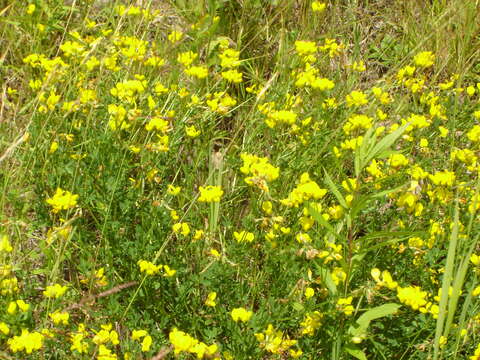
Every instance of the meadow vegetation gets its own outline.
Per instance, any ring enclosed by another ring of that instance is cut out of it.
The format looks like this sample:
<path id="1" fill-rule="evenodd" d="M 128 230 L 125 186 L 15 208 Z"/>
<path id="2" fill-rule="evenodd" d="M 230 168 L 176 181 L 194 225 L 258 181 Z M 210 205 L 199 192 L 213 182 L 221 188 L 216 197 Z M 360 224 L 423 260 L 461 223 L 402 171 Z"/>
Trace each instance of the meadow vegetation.
<path id="1" fill-rule="evenodd" d="M 0 359 L 236 359 L 480 359 L 480 221 L 480 5 L 474 0 L 433 1 L 343 0 L 319 1 L 241 0 L 104 1 L 16 0 L 0 2 Z"/>

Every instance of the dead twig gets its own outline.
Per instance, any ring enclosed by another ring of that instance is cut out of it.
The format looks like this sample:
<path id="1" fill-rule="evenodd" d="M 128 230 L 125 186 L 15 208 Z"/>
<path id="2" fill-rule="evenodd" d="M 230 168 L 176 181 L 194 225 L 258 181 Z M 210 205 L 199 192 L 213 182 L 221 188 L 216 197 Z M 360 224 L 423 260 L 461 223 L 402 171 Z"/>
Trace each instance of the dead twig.
<path id="1" fill-rule="evenodd" d="M 67 311 L 75 309 L 84 307 L 85 304 L 89 303 L 94 302 L 98 299 L 109 296 L 113 294 L 117 293 L 127 288 L 137 285 L 137 281 L 132 281 L 130 282 L 118 285 L 110 289 L 95 295 L 91 295 L 83 297 L 80 301 L 80 302 L 70 305 L 62 311 Z"/>
<path id="2" fill-rule="evenodd" d="M 161 349 L 155 356 L 150 359 L 152 360 L 160 360 L 165 358 L 172 350 L 172 348 L 170 347 L 165 347 Z"/>

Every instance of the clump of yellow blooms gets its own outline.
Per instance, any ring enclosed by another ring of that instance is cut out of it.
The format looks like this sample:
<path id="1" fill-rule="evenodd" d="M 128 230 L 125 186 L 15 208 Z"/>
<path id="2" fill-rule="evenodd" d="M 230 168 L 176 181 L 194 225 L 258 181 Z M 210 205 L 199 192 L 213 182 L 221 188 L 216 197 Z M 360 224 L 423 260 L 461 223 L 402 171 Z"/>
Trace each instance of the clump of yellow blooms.
<path id="1" fill-rule="evenodd" d="M 183 352 L 188 353 L 194 354 L 198 359 L 202 359 L 206 356 L 209 357 L 217 353 L 218 347 L 216 344 L 208 345 L 194 338 L 188 334 L 175 328 L 169 333 L 169 339 L 174 349 L 174 354 L 179 354 Z"/>
<path id="2" fill-rule="evenodd" d="M 279 201 L 284 205 L 290 207 L 297 207 L 306 201 L 311 199 L 318 200 L 324 197 L 328 190 L 320 188 L 318 184 L 314 181 L 310 179 L 309 173 L 303 173 L 300 177 L 299 183 L 290 193 L 287 198 Z"/>
<path id="3" fill-rule="evenodd" d="M 409 306 L 414 310 L 417 310 L 427 304 L 427 300 L 426 299 L 428 295 L 426 291 L 422 291 L 420 287 L 416 286 L 408 286 L 403 288 L 398 286 L 397 291 L 397 296 L 401 302 Z"/>
<path id="4" fill-rule="evenodd" d="M 346 103 L 348 107 L 357 106 L 368 104 L 368 102 L 367 95 L 361 91 L 355 90 L 354 90 L 346 96 Z"/>
<path id="5" fill-rule="evenodd" d="M 272 324 L 269 324 L 264 332 L 260 333 L 255 333 L 255 338 L 260 342 L 260 347 L 273 354 L 283 354 L 287 352 L 291 347 L 297 344 L 297 340 L 292 340 L 287 337 L 284 337 L 283 332 L 275 330 Z"/>
<path id="6" fill-rule="evenodd" d="M 47 198 L 46 202 L 53 207 L 52 213 L 57 213 L 62 210 L 67 210 L 73 208 L 77 205 L 77 200 L 79 196 L 68 191 L 58 188 L 52 198 Z"/>
<path id="7" fill-rule="evenodd" d="M 30 332 L 26 329 L 22 329 L 21 335 L 14 336 L 8 340 L 8 345 L 11 351 L 15 353 L 24 351 L 27 354 L 31 354 L 34 350 L 38 350 L 42 348 L 45 336 L 38 332 Z"/>
<path id="8" fill-rule="evenodd" d="M 413 58 L 414 62 L 417 66 L 426 68 L 434 65 L 435 56 L 434 55 L 431 51 L 424 51 L 419 53 Z"/>
<path id="9" fill-rule="evenodd" d="M 217 303 L 216 304 L 217 293 L 215 292 L 210 292 L 208 295 L 206 300 L 205 301 L 205 305 L 211 307 L 215 307 Z"/>
<path id="10" fill-rule="evenodd" d="M 13 248 L 9 240 L 9 237 L 6 235 L 1 235 L 0 238 L 0 252 L 6 252 L 8 253 L 13 251 Z"/>
<path id="11" fill-rule="evenodd" d="M 313 12 L 317 12 L 319 13 L 325 10 L 327 4 L 319 1 L 313 1 L 311 7 Z"/>
<path id="12" fill-rule="evenodd" d="M 172 269 L 167 265 L 161 265 L 163 264 L 155 265 L 154 263 L 144 260 L 139 260 L 137 263 L 140 269 L 140 272 L 145 272 L 147 276 L 148 275 L 154 275 L 158 273 L 162 270 L 163 270 L 163 276 L 168 277 L 174 276 L 176 274 L 176 270 Z"/>
<path id="13" fill-rule="evenodd" d="M 152 343 L 152 338 L 148 333 L 146 330 L 134 330 L 133 329 L 131 338 L 135 341 L 143 338 L 142 342 L 141 343 L 142 348 L 141 349 L 142 352 L 147 352 L 150 350 Z"/>
<path id="14" fill-rule="evenodd" d="M 199 187 L 200 195 L 198 199 L 199 202 L 205 202 L 209 203 L 214 202 L 219 202 L 224 192 L 221 188 L 222 187 L 218 186 L 209 185 L 205 187 L 201 186 Z"/>
<path id="15" fill-rule="evenodd" d="M 242 308 L 234 308 L 231 312 L 231 316 L 233 320 L 233 321 L 237 322 L 239 321 L 244 322 L 248 322 L 252 316 L 253 314 L 253 312 L 244 308 L 240 307 Z"/>
<path id="16" fill-rule="evenodd" d="M 300 324 L 302 328 L 301 329 L 302 335 L 313 336 L 315 331 L 320 328 L 322 319 L 323 318 L 323 314 L 318 311 L 313 311 L 315 312 L 308 313 L 306 314 L 304 319 L 303 320 Z"/>
<path id="17" fill-rule="evenodd" d="M 354 307 L 351 305 L 353 298 L 354 297 L 350 296 L 346 298 L 339 298 L 337 301 L 337 310 L 344 313 L 346 316 L 350 316 L 352 315 L 354 311 Z"/>
<path id="18" fill-rule="evenodd" d="M 63 286 L 59 284 L 53 284 L 55 285 L 51 285 L 47 286 L 45 290 L 43 291 L 43 295 L 47 298 L 55 298 L 57 299 L 63 296 L 68 289 L 68 287 L 67 286 Z"/>
<path id="19" fill-rule="evenodd" d="M 237 242 L 252 242 L 254 239 L 254 234 L 250 232 L 244 230 L 239 232 L 236 231 L 233 233 L 234 237 L 235 238 Z"/>
<path id="20" fill-rule="evenodd" d="M 247 153 L 242 153 L 240 156 L 243 161 L 243 165 L 240 169 L 241 172 L 246 175 L 252 175 L 245 178 L 245 182 L 251 186 L 255 186 L 259 188 L 264 191 L 269 191 L 268 182 L 275 180 L 279 177 L 279 168 L 274 166 L 269 163 L 266 157 L 261 158 Z"/>

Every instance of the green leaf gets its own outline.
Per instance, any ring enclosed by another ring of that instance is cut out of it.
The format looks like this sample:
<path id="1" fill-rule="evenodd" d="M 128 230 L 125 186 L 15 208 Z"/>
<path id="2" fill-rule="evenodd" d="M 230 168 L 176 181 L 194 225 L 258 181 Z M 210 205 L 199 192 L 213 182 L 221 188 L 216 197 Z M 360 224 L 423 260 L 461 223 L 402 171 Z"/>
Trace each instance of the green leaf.
<path id="1" fill-rule="evenodd" d="M 388 303 L 371 309 L 362 314 L 355 322 L 359 325 L 356 327 L 349 327 L 349 333 L 353 336 L 359 336 L 364 333 L 365 333 L 371 321 L 376 319 L 390 315 L 396 313 L 401 306 L 400 304 L 392 303 Z"/>
<path id="2" fill-rule="evenodd" d="M 344 350 L 351 355 L 357 359 L 362 360 L 367 360 L 367 358 L 364 352 L 356 346 L 351 344 L 344 346 Z"/>
<path id="3" fill-rule="evenodd" d="M 294 302 L 292 305 L 293 308 L 297 311 L 304 311 L 305 308 L 304 307 L 301 303 L 297 302 Z"/>
<path id="4" fill-rule="evenodd" d="M 332 296 L 335 296 L 337 292 L 337 288 L 329 270 L 323 267 L 316 262 L 315 261 L 315 265 L 316 265 L 319 272 L 320 277 Z"/>
<path id="5" fill-rule="evenodd" d="M 362 144 L 360 146 L 354 153 L 354 160 L 355 174 L 357 178 L 359 177 L 361 172 L 366 164 L 366 155 L 370 150 L 374 144 L 376 137 L 373 131 L 373 127 L 368 129 L 363 138 Z"/>
<path id="6" fill-rule="evenodd" d="M 373 159 L 379 156 L 383 152 L 384 152 L 400 137 L 401 137 L 405 130 L 411 123 L 406 123 L 398 128 L 398 129 L 391 133 L 386 136 L 375 145 L 367 154 L 365 158 L 365 164 L 367 164 Z"/>
<path id="7" fill-rule="evenodd" d="M 341 236 L 330 223 L 327 222 L 320 213 L 309 204 L 307 204 L 307 206 L 309 213 L 314 219 L 317 222 L 328 230 L 330 234 L 334 235 L 334 236 L 342 241 L 346 242 L 346 239 Z"/>
<path id="8" fill-rule="evenodd" d="M 371 321 L 386 316 L 391 315 L 397 312 L 401 305 L 396 303 L 387 303 L 371 309 L 362 314 L 357 320 L 357 323 L 362 326 L 364 324 L 368 325 Z"/>
<path id="9" fill-rule="evenodd" d="M 347 204 L 344 197 L 343 196 L 339 191 L 326 170 L 324 168 L 325 178 L 325 182 L 340 204 L 340 205 L 346 209 L 348 208 Z"/>

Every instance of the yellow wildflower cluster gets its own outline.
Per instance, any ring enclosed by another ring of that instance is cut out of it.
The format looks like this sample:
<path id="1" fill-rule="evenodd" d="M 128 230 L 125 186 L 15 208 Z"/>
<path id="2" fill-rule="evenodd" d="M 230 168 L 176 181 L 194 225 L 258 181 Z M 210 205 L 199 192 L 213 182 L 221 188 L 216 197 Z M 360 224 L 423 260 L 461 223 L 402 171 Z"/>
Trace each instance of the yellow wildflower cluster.
<path id="1" fill-rule="evenodd" d="M 59 284 L 53 284 L 55 285 L 51 285 L 47 286 L 45 290 L 43 291 L 43 295 L 47 298 L 55 298 L 57 299 L 63 296 L 68 289 L 68 287 L 67 286 L 63 286 Z"/>
<path id="2" fill-rule="evenodd" d="M 225 115 L 229 112 L 231 108 L 237 104 L 237 101 L 231 96 L 227 93 L 223 91 L 219 92 L 216 92 L 213 94 L 208 93 L 206 96 L 206 103 L 211 111 L 221 115 Z"/>
<path id="3" fill-rule="evenodd" d="M 397 288 L 399 284 L 395 281 L 394 281 L 389 271 L 385 270 L 381 272 L 379 269 L 375 268 L 371 270 L 371 275 L 374 280 L 379 288 L 383 287 L 387 287 L 389 289 L 393 290 Z"/>
<path id="4" fill-rule="evenodd" d="M 138 263 L 139 269 L 140 267 L 140 272 L 145 272 L 147 276 L 148 275 L 154 275 L 158 273 L 162 270 L 163 270 L 163 276 L 166 277 L 170 277 L 175 275 L 176 274 L 176 270 L 172 269 L 167 265 L 156 265 L 151 262 L 144 260 L 139 260 Z"/>
<path id="5" fill-rule="evenodd" d="M 45 336 L 38 332 L 30 332 L 26 329 L 23 329 L 20 336 L 14 336 L 8 340 L 8 345 L 11 351 L 15 353 L 25 351 L 26 354 L 31 354 L 34 350 L 38 350 L 42 348 Z"/>
<path id="6" fill-rule="evenodd" d="M 337 301 L 337 310 L 344 313 L 346 316 L 350 316 L 352 315 L 354 311 L 354 307 L 351 305 L 353 298 L 351 295 L 350 297 L 344 298 L 339 298 Z"/>
<path id="7" fill-rule="evenodd" d="M 318 200 L 324 197 L 328 190 L 320 188 L 318 184 L 314 181 L 310 179 L 309 173 L 303 173 L 300 177 L 299 183 L 290 193 L 287 198 L 279 201 L 284 205 L 290 207 L 297 207 L 306 201 L 313 199 Z"/>
<path id="8" fill-rule="evenodd" d="M 135 341 L 143 338 L 142 342 L 141 343 L 142 348 L 141 349 L 142 352 L 147 352 L 150 350 L 152 343 L 152 338 L 148 333 L 146 330 L 134 330 L 133 329 L 131 338 Z"/>
<path id="9" fill-rule="evenodd" d="M 255 338 L 260 342 L 260 347 L 273 354 L 285 354 L 288 350 L 293 351 L 293 349 L 289 349 L 293 346 L 297 344 L 297 340 L 292 340 L 287 337 L 284 337 L 283 332 L 275 330 L 272 324 L 269 324 L 264 332 L 260 333 L 255 333 Z M 289 354 L 292 355 L 292 353 Z"/>
<path id="10" fill-rule="evenodd" d="M 359 129 L 366 130 L 367 130 L 372 127 L 373 120 L 372 118 L 367 116 L 368 115 L 360 115 L 356 114 L 358 115 L 353 115 L 349 118 L 347 122 L 343 127 L 343 130 L 347 136 Z"/>
<path id="11" fill-rule="evenodd" d="M 71 192 L 63 190 L 58 187 L 53 197 L 46 200 L 47 203 L 53 207 L 53 213 L 57 213 L 61 210 L 65 210 L 70 209 L 76 206 L 79 195 L 73 194 Z"/>
<path id="12" fill-rule="evenodd" d="M 233 234 L 237 242 L 252 242 L 254 239 L 254 234 L 243 230 L 244 231 L 238 232 L 235 231 Z"/>
<path id="13" fill-rule="evenodd" d="M 300 71 L 294 73 L 296 79 L 295 86 L 302 88 L 305 87 L 310 87 L 317 90 L 324 91 L 330 90 L 334 88 L 335 84 L 333 81 L 327 78 L 318 76 L 319 70 L 314 67 L 309 63 L 306 63 L 304 69 Z"/>
<path id="14" fill-rule="evenodd" d="M 253 312 L 240 307 L 241 308 L 234 308 L 231 312 L 231 316 L 233 320 L 233 321 L 237 322 L 239 321 L 244 322 L 248 322 L 252 316 L 253 314 Z"/>
<path id="15" fill-rule="evenodd" d="M 216 344 L 208 345 L 194 338 L 188 334 L 175 328 L 169 333 L 169 339 L 174 349 L 174 354 L 179 354 L 183 352 L 192 354 L 196 355 L 197 359 L 202 359 L 206 356 L 210 357 L 212 355 L 216 354 L 218 347 Z"/>
<path id="16" fill-rule="evenodd" d="M 264 191 L 269 192 L 268 183 L 278 178 L 279 174 L 279 168 L 274 166 L 269 163 L 266 157 L 261 158 L 247 153 L 242 153 L 240 156 L 243 161 L 243 165 L 240 169 L 241 172 L 246 175 L 252 175 L 245 178 L 246 183 L 252 186 L 256 186 Z"/>
<path id="17" fill-rule="evenodd" d="M 214 202 L 220 202 L 221 197 L 224 193 L 220 186 L 216 186 L 210 185 L 205 187 L 201 186 L 199 187 L 200 195 L 198 199 L 199 202 L 205 202 L 209 203 Z"/>
<path id="18" fill-rule="evenodd" d="M 313 311 L 315 312 L 307 313 L 305 316 L 303 320 L 300 324 L 302 328 L 301 329 L 302 335 L 313 336 L 315 331 L 320 328 L 323 315 L 318 311 Z"/>

